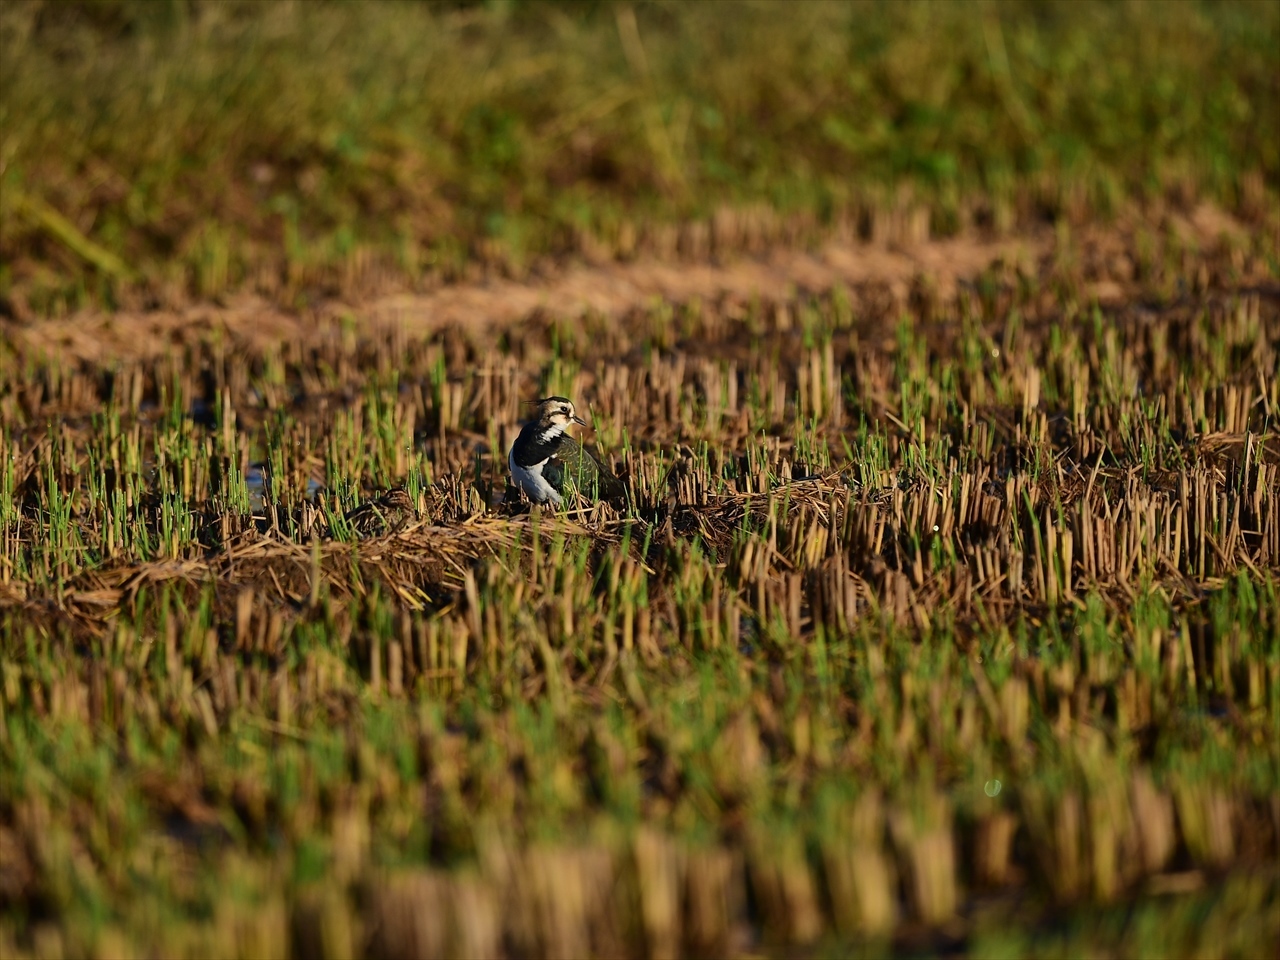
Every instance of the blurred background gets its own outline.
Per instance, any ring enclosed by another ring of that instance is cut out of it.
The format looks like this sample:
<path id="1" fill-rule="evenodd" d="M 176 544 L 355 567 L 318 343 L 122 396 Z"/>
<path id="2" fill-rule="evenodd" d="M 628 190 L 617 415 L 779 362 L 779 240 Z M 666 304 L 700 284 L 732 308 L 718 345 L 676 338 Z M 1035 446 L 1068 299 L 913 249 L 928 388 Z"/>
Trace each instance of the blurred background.
<path id="1" fill-rule="evenodd" d="M 877 209 L 921 209 L 929 235 L 1011 230 L 1026 222 L 1114 215 L 1126 203 L 1213 201 L 1248 222 L 1274 207 L 1280 172 L 1280 5 L 1271 2 L 807 3 L 547 2 L 365 3 L 216 0 L 7 0 L 0 8 L 0 305 L 24 320 L 92 305 L 149 307 L 252 290 L 294 306 L 328 294 L 416 288 L 494 272 L 517 277 L 551 269 L 567 255 L 609 259 L 663 252 L 662 225 L 712 218 L 730 208 L 804 223 L 802 240 L 836 229 L 869 234 Z"/>

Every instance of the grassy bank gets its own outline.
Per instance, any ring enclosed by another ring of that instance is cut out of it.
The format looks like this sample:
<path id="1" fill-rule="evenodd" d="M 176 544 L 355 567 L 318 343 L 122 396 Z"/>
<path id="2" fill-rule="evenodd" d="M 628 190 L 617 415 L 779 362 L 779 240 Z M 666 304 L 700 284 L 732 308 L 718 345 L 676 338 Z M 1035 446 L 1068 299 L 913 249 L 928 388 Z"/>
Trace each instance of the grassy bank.
<path id="1" fill-rule="evenodd" d="M 1008 228 L 1020 220 L 1109 212 L 1137 197 L 1207 198 L 1251 219 L 1273 204 L 1279 182 L 1280 14 L 1273 3 L 1063 4 L 511 4 L 442 6 L 428 4 L 36 2 L 0 6 L 0 298 L 23 317 L 91 304 L 144 304 L 255 288 L 291 304 L 316 296 L 436 283 L 490 268 L 519 274 L 566 253 L 622 258 L 678 246 L 665 226 L 731 209 L 757 211 L 717 251 L 815 235 L 835 222 L 865 223 L 868 210 L 919 205 L 935 233 Z"/>

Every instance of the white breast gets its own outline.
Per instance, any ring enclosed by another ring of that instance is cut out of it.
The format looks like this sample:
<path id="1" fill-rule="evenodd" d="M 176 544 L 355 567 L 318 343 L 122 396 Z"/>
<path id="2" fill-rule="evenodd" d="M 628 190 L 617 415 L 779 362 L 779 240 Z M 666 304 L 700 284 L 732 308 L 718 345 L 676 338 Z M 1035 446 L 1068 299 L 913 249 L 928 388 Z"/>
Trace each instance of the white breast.
<path id="1" fill-rule="evenodd" d="M 541 475 L 547 459 L 527 467 L 520 466 L 514 458 L 514 445 L 508 456 L 509 470 L 516 485 L 535 503 L 552 503 L 560 506 L 563 501 L 561 496 Z"/>

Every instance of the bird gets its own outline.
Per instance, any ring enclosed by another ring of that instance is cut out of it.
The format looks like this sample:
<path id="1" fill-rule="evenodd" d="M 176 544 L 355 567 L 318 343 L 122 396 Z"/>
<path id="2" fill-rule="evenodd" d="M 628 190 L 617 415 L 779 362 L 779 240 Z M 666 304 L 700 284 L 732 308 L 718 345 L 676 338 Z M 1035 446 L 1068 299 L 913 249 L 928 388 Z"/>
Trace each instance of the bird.
<path id="1" fill-rule="evenodd" d="M 571 424 L 587 425 L 585 421 L 576 415 L 574 403 L 565 397 L 553 396 L 532 401 L 536 406 L 536 417 L 525 424 L 512 446 L 508 458 L 508 466 L 515 485 L 535 503 L 562 506 L 567 494 L 574 488 L 589 499 L 617 502 L 626 498 L 626 488 L 622 481 L 607 470 L 595 456 L 566 432 Z"/>
<path id="2" fill-rule="evenodd" d="M 353 533 L 360 539 L 398 531 L 417 518 L 417 510 L 413 499 L 404 488 L 394 488 L 373 500 L 360 505 L 345 514 L 345 519 Z"/>

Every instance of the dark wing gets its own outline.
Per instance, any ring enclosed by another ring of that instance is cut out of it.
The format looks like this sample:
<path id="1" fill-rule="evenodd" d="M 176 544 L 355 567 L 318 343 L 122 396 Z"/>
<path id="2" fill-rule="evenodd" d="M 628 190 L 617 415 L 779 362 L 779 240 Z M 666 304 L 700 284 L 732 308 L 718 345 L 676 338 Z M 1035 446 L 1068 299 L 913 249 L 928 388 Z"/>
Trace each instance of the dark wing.
<path id="1" fill-rule="evenodd" d="M 599 499 L 615 504 L 619 504 L 626 500 L 627 490 L 624 482 L 611 472 L 594 454 L 584 449 L 584 453 L 595 465 L 596 487 L 596 495 Z"/>
<path id="2" fill-rule="evenodd" d="M 567 486 L 572 484 L 585 496 L 593 500 L 620 501 L 625 499 L 626 491 L 624 484 L 601 463 L 593 453 L 567 435 L 560 439 L 554 455 L 543 468 L 542 475 L 557 491 L 563 494 Z"/>
<path id="3" fill-rule="evenodd" d="M 542 477 L 551 487 L 559 493 L 564 494 L 566 473 L 563 461 L 556 457 L 552 457 L 546 461 L 542 469 Z"/>

